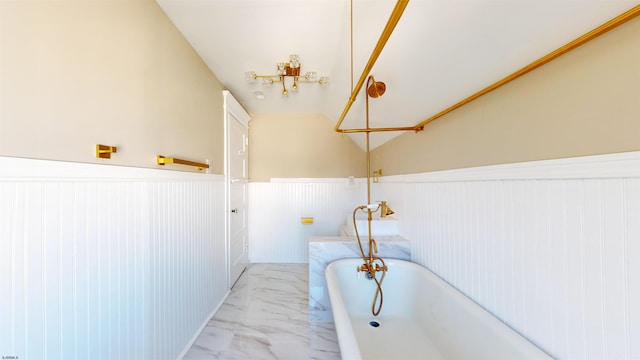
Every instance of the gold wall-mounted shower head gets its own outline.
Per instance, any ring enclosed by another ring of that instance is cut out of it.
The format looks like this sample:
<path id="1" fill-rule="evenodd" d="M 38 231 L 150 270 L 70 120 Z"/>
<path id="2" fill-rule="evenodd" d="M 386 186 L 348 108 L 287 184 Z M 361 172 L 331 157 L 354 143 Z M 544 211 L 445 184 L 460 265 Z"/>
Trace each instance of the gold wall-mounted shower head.
<path id="1" fill-rule="evenodd" d="M 378 82 L 371 76 L 372 83 L 368 86 L 367 90 L 367 94 L 371 97 L 373 98 L 377 98 L 381 96 L 385 93 L 386 89 L 386 86 L 384 82 Z"/>

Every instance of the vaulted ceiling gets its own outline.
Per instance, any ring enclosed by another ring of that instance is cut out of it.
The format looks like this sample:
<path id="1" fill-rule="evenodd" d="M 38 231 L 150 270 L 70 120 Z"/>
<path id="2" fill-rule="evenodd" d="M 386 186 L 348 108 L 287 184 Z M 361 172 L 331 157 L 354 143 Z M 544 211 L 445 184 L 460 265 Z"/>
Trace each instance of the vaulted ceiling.
<path id="1" fill-rule="evenodd" d="M 220 80 L 251 113 L 322 113 L 335 123 L 344 109 L 352 90 L 352 84 L 357 82 L 396 3 L 388 0 L 156 0 L 168 16 Z M 371 72 L 377 80 L 386 83 L 386 94 L 370 102 L 370 120 L 373 127 L 413 126 L 556 49 L 638 4 L 637 0 L 411 0 Z M 266 87 L 259 81 L 247 82 L 245 72 L 254 71 L 259 74 L 275 74 L 277 62 L 287 62 L 290 54 L 299 54 L 302 73 L 313 71 L 330 78 L 330 85 L 322 87 L 317 84 L 300 84 L 298 91 L 283 98 L 281 83 Z M 363 89 L 345 118 L 342 128 L 364 128 L 365 106 Z M 400 133 L 372 133 L 372 148 L 377 147 Z M 363 136 L 353 135 L 354 141 L 363 146 Z M 258 99 L 255 90 L 262 91 L 264 99 Z"/>

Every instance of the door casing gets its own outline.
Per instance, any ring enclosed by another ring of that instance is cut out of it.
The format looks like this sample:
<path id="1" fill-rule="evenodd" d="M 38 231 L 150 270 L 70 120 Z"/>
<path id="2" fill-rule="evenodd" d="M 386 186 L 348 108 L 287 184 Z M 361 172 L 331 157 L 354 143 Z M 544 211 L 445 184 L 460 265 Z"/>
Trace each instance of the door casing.
<path id="1" fill-rule="evenodd" d="M 226 216 L 225 221 L 226 263 L 228 285 L 230 289 L 248 263 L 248 231 L 246 227 L 248 223 L 247 204 L 248 206 L 248 141 L 246 140 L 243 149 L 244 153 L 244 164 L 240 165 L 245 169 L 238 175 L 238 163 L 234 164 L 239 158 L 235 152 L 239 149 L 231 149 L 233 143 L 231 137 L 238 124 L 245 129 L 245 139 L 247 139 L 250 116 L 228 90 L 223 90 L 224 104 L 225 162 L 225 204 Z M 244 237 L 242 247 L 242 253 L 238 257 L 237 244 L 233 242 L 234 235 L 238 235 L 236 229 L 239 223 L 243 225 Z M 238 196 L 244 199 L 243 209 L 237 205 Z M 240 189 L 244 192 L 241 194 L 234 193 Z M 233 213 L 234 208 L 239 209 Z M 238 264 L 239 261 L 245 265 Z"/>

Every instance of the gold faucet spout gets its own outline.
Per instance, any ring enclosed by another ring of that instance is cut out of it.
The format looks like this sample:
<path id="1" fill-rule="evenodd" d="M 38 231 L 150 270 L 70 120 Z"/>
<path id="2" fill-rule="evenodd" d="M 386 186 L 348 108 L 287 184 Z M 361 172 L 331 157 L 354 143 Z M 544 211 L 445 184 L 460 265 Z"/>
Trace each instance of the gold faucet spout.
<path id="1" fill-rule="evenodd" d="M 394 214 L 394 211 L 390 209 L 387 205 L 386 201 L 382 201 L 380 205 L 381 213 L 381 217 L 386 217 L 386 216 Z"/>

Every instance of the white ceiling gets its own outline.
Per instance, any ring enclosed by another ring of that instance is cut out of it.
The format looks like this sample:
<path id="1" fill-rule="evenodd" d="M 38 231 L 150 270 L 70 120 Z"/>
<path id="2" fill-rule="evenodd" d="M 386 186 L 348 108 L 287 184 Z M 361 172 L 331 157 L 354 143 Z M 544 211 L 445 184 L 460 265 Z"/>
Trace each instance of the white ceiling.
<path id="1" fill-rule="evenodd" d="M 411 0 L 371 73 L 377 80 L 386 82 L 387 90 L 384 96 L 370 101 L 370 120 L 372 126 L 413 126 L 481 89 L 497 81 L 638 4 L 636 0 Z M 350 0 L 157 0 L 169 17 L 220 80 L 251 113 L 322 113 L 336 123 L 351 93 L 350 36 Z M 392 0 L 353 0 L 353 82 L 357 81 L 396 3 Z M 258 82 L 250 83 L 245 80 L 245 72 L 252 70 L 260 74 L 275 74 L 276 62 L 287 62 L 289 54 L 299 54 L 302 72 L 316 71 L 318 76 L 330 76 L 330 85 L 322 88 L 317 84 L 300 84 L 299 91 L 283 98 L 280 86 L 264 87 Z M 364 127 L 364 99 L 362 90 L 344 121 L 342 128 Z M 371 147 L 375 148 L 400 133 L 372 133 Z M 364 149 L 364 135 L 353 135 L 354 140 Z M 258 100 L 252 90 L 263 90 L 265 99 Z"/>

